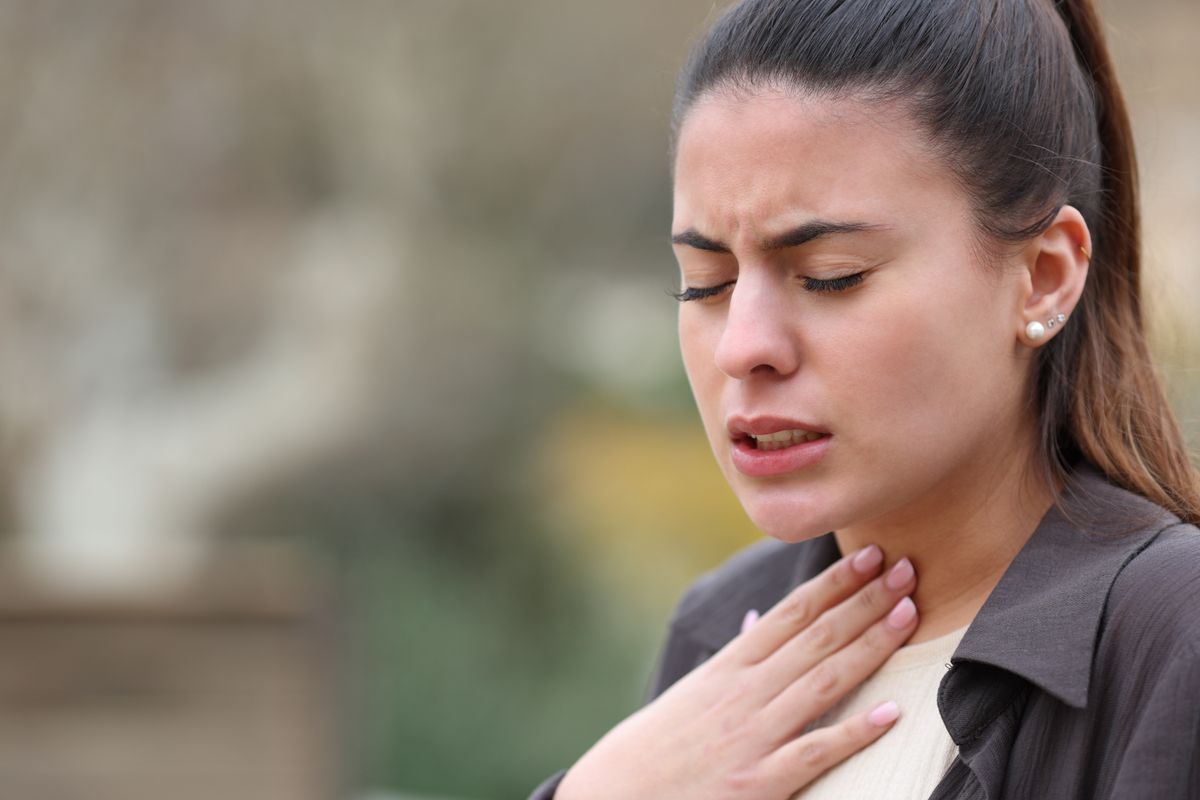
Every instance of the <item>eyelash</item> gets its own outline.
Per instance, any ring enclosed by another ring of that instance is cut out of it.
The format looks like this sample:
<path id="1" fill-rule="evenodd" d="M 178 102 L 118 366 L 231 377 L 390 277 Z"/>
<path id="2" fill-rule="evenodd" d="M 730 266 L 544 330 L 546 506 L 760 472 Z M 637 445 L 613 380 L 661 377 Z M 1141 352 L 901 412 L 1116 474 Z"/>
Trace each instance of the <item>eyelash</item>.
<path id="1" fill-rule="evenodd" d="M 836 292 L 848 289 L 862 282 L 865 273 L 861 272 L 828 280 L 808 278 L 803 279 L 805 290 L 812 292 Z"/>
<path id="2" fill-rule="evenodd" d="M 685 288 L 681 293 L 673 293 L 670 295 L 680 302 L 684 302 L 702 299 L 716 295 L 720 293 L 726 288 L 733 285 L 733 281 L 710 287 L 691 287 Z"/>
<path id="3" fill-rule="evenodd" d="M 862 272 L 827 280 L 803 277 L 803 284 L 806 291 L 817 293 L 833 293 L 843 291 L 861 283 L 866 273 Z M 731 281 L 711 287 L 690 287 L 679 293 L 672 293 L 673 297 L 680 302 L 684 302 L 716 296 L 735 283 Z"/>

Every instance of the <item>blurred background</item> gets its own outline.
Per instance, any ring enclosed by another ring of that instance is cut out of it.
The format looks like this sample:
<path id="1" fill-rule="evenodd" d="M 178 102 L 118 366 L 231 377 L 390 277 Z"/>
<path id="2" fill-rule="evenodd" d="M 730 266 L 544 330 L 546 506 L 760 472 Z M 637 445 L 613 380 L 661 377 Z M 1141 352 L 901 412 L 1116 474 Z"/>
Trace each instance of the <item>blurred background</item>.
<path id="1" fill-rule="evenodd" d="M 675 344 L 667 138 L 672 82 L 689 45 L 717 13 L 709 0 L 566 2 L 559 0 L 259 0 L 58 2 L 0 2 L 0 782 L 5 798 L 344 800 L 520 799 L 639 705 L 671 607 L 690 580 L 757 536 L 718 475 L 692 407 Z M 1200 441 L 1200 150 L 1200 6 L 1193 0 L 1105 0 L 1110 36 L 1133 110 L 1143 168 L 1154 346 L 1193 447 Z"/>

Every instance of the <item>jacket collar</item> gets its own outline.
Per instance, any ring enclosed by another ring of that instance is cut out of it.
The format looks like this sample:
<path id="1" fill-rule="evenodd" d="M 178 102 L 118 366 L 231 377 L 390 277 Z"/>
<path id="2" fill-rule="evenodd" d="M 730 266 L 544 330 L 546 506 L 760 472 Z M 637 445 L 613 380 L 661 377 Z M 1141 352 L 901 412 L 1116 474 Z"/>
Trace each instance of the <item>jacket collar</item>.
<path id="1" fill-rule="evenodd" d="M 1162 530 L 1180 520 L 1159 506 L 1107 481 L 1099 470 L 1085 462 L 1074 471 L 1058 503 L 1051 506 L 1025 545 L 1018 553 L 967 630 L 952 657 L 950 663 L 982 663 L 1015 673 L 1074 708 L 1086 708 L 1091 670 L 1110 590 L 1122 568 Z"/>
<path id="2" fill-rule="evenodd" d="M 1075 708 L 1086 707 L 1092 662 L 1110 589 L 1121 569 L 1164 528 L 1179 521 L 1160 507 L 1109 482 L 1098 469 L 1084 461 L 1072 472 L 1058 503 L 1050 507 L 969 626 L 951 659 L 953 664 L 980 664 L 1014 673 Z M 753 579 L 704 593 L 700 602 L 682 607 L 675 621 L 676 627 L 713 652 L 721 648 L 738 633 L 744 613 L 750 608 L 765 611 L 794 587 L 822 571 L 841 556 L 832 532 L 795 545 L 768 540 L 754 546 L 776 550 Z M 993 674 L 993 669 L 975 670 L 961 676 Z"/>

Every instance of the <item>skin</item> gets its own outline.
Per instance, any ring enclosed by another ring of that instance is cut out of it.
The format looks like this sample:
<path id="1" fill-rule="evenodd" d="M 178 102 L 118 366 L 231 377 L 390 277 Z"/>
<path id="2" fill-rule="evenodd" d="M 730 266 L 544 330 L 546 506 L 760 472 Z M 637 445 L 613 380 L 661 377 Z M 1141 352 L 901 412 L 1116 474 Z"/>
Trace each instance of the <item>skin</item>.
<path id="1" fill-rule="evenodd" d="M 1043 235 L 991 257 L 979 246 L 970 200 L 901 107 L 787 91 L 767 90 L 702 96 L 682 121 L 677 151 L 673 234 L 684 287 L 724 287 L 709 298 L 682 303 L 678 326 L 685 366 L 714 456 L 753 521 L 769 535 L 791 543 L 833 531 L 844 558 L 797 588 L 718 652 L 603 737 L 564 775 L 556 800 L 651 796 L 660 800 L 785 800 L 890 729 L 897 716 L 860 714 L 827 727 L 804 730 L 905 644 L 945 633 L 967 624 L 1053 500 L 1033 472 L 1035 411 L 1028 402 L 1034 348 L 1050 340 L 1057 327 L 1036 343 L 1026 338 L 1025 323 L 1072 311 L 1084 286 L 1091 243 L 1080 213 L 1066 205 Z M 797 418 L 833 433 L 821 462 L 783 475 L 752 477 L 736 469 L 726 419 L 732 414 Z M 785 232 L 818 219 L 866 224 L 872 228 L 779 247 L 767 246 Z M 828 280 L 859 272 L 866 278 L 840 294 L 807 292 L 805 278 Z"/>
<path id="2" fill-rule="evenodd" d="M 1029 398 L 1034 348 L 1048 343 L 1059 327 L 1035 343 L 1025 336 L 1025 323 L 1072 311 L 1085 282 L 1090 239 L 1080 213 L 1066 205 L 1046 233 L 998 256 L 981 249 L 971 202 L 921 131 L 900 106 L 766 90 L 707 95 L 690 110 L 679 133 L 672 236 L 694 231 L 729 251 L 716 253 L 683 242 L 674 245 L 684 287 L 729 286 L 714 297 L 681 303 L 679 333 L 685 367 L 716 461 L 756 526 L 773 537 L 792 543 L 833 531 L 843 553 L 877 542 L 890 563 L 907 555 L 922 578 L 914 598 L 923 618 L 912 643 L 933 638 L 968 624 L 1053 500 L 1033 469 L 1036 415 Z M 782 476 L 750 477 L 734 467 L 728 416 L 776 415 L 812 423 L 833 434 L 827 455 L 816 464 Z M 765 245 L 785 231 L 816 219 L 870 223 L 876 230 L 824 236 L 799 246 L 770 250 Z M 804 289 L 803 278 L 829 279 L 865 271 L 863 282 L 842 292 L 813 293 Z"/>

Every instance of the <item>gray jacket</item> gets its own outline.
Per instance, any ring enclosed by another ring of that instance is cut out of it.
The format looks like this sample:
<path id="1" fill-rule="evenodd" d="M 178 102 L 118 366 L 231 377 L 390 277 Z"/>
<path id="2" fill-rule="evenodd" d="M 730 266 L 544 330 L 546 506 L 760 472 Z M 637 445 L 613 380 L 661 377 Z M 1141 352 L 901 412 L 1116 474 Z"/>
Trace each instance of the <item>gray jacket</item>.
<path id="1" fill-rule="evenodd" d="M 1051 508 L 1010 565 L 964 635 L 941 682 L 937 701 L 941 717 L 960 752 L 929 800 L 1104 800 L 1109 799 L 1200 800 L 1200 531 L 1156 505 L 1107 481 L 1097 469 L 1084 463 L 1074 473 L 1058 505 Z M 769 539 L 751 545 L 693 583 L 677 607 L 646 698 L 648 702 L 738 634 L 746 609 L 764 610 L 840 557 L 832 533 L 791 546 Z M 529 800 L 551 800 L 563 771 L 539 785 Z"/>

